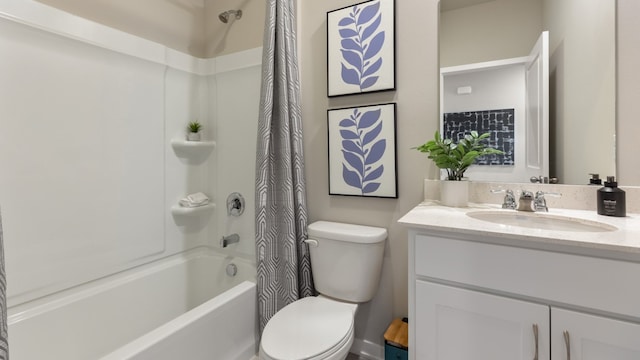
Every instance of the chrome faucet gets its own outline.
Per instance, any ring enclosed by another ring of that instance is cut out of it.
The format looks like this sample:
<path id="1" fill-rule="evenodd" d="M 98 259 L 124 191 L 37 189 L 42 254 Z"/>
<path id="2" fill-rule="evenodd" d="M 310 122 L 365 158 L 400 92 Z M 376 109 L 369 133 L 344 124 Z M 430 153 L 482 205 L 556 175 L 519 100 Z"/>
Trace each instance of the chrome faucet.
<path id="1" fill-rule="evenodd" d="M 537 212 L 543 211 L 544 212 L 548 212 L 548 208 L 546 202 L 545 195 L 560 197 L 561 195 L 560 193 L 550 192 L 537 191 L 535 194 L 534 203 L 534 210 Z"/>
<path id="2" fill-rule="evenodd" d="M 522 191 L 519 198 L 518 204 L 517 211 L 523 211 L 532 212 L 536 211 L 534 205 L 534 196 L 532 192 L 530 191 L 522 190 Z"/>
<path id="3" fill-rule="evenodd" d="M 546 204 L 545 193 L 541 191 L 537 191 L 535 194 L 534 203 L 534 210 L 538 212 L 539 211 L 541 211 L 548 212 L 548 208 Z"/>
<path id="4" fill-rule="evenodd" d="M 503 200 L 502 208 L 507 209 L 516 209 L 517 206 L 515 196 L 512 190 L 506 190 L 504 199 Z"/>
<path id="5" fill-rule="evenodd" d="M 517 204 L 515 196 L 512 190 L 506 190 L 502 206 L 503 209 L 511 209 L 515 210 L 517 208 Z"/>
<path id="6" fill-rule="evenodd" d="M 521 191 L 517 202 L 513 191 L 509 189 L 499 189 L 497 190 L 489 190 L 493 193 L 505 193 L 502 205 L 502 209 L 511 209 L 519 211 L 534 212 L 548 212 L 548 208 L 546 202 L 545 195 L 560 197 L 561 193 L 537 191 L 534 196 L 533 192 L 525 190 Z"/>
<path id="7" fill-rule="evenodd" d="M 505 209 L 511 209 L 515 210 L 517 207 L 516 199 L 514 194 L 512 190 L 508 189 L 499 189 L 497 190 L 490 190 L 491 193 L 505 193 L 505 195 L 503 199 L 502 208 Z"/>

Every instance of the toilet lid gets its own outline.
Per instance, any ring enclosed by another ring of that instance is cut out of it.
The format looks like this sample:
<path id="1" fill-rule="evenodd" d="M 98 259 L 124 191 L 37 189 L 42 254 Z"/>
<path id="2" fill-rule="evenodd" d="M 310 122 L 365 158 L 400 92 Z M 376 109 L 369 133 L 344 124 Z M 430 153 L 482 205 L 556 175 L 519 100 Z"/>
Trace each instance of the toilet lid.
<path id="1" fill-rule="evenodd" d="M 263 331 L 261 342 L 262 351 L 271 358 L 280 359 L 308 359 L 322 354 L 341 344 L 345 338 L 349 336 L 353 330 L 353 311 L 344 304 L 321 297 L 306 297 L 288 305 L 274 315 L 268 322 Z"/>

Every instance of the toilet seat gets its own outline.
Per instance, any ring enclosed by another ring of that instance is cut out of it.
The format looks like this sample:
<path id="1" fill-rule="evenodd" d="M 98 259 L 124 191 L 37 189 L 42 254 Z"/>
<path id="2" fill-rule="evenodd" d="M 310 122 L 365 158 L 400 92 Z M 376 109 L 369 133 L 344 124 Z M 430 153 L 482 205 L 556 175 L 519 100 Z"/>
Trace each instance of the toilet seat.
<path id="1" fill-rule="evenodd" d="M 286 306 L 272 317 L 267 324 L 263 332 L 260 347 L 261 358 L 268 359 L 284 359 L 311 360 L 332 358 L 333 354 L 344 352 L 345 357 L 352 343 L 354 334 L 354 317 L 355 305 L 341 302 L 322 297 L 308 297 L 296 301 Z"/>

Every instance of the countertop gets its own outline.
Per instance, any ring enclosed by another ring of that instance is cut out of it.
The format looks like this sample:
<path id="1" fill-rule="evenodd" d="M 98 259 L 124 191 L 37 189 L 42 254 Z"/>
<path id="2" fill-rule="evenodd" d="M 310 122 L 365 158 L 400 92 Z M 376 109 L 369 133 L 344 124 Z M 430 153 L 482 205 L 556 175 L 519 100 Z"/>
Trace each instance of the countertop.
<path id="1" fill-rule="evenodd" d="M 640 261 L 640 214 L 629 214 L 625 217 L 613 217 L 598 215 L 596 211 L 557 209 L 550 208 L 548 213 L 544 214 L 574 218 L 586 221 L 593 221 L 614 226 L 617 230 L 602 232 L 586 232 L 551 230 L 540 228 L 528 228 L 502 224 L 476 219 L 466 215 L 470 212 L 483 211 L 501 212 L 515 212 L 515 210 L 503 209 L 497 204 L 475 204 L 471 203 L 465 208 L 448 207 L 440 205 L 437 201 L 428 201 L 420 204 L 403 216 L 398 222 L 409 227 L 441 233 L 461 234 L 467 237 L 471 236 L 483 239 L 489 238 L 504 243 L 528 247 L 553 249 L 558 246 L 562 251 L 580 253 L 604 255 L 608 257 L 621 258 L 634 261 Z"/>

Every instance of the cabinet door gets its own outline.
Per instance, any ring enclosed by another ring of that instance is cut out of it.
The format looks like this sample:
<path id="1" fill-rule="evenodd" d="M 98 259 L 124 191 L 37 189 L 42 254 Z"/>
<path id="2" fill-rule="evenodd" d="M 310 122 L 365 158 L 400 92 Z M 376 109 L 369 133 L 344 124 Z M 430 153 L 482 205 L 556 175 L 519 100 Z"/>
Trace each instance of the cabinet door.
<path id="1" fill-rule="evenodd" d="M 551 331 L 552 355 L 553 360 L 564 360 L 569 358 L 573 360 L 640 360 L 640 325 L 632 323 L 566 310 L 551 308 L 552 327 Z M 567 331 L 570 354 L 567 354 L 567 349 L 565 341 L 565 331 Z"/>
<path id="2" fill-rule="evenodd" d="M 415 344 L 409 344 L 410 358 L 422 360 L 467 360 L 476 359 L 507 360 L 549 360 L 550 349 L 549 344 L 549 307 L 532 303 L 424 281 L 416 281 Z M 534 326 L 537 327 L 537 338 L 534 332 Z M 536 346 L 538 355 L 536 359 Z"/>

